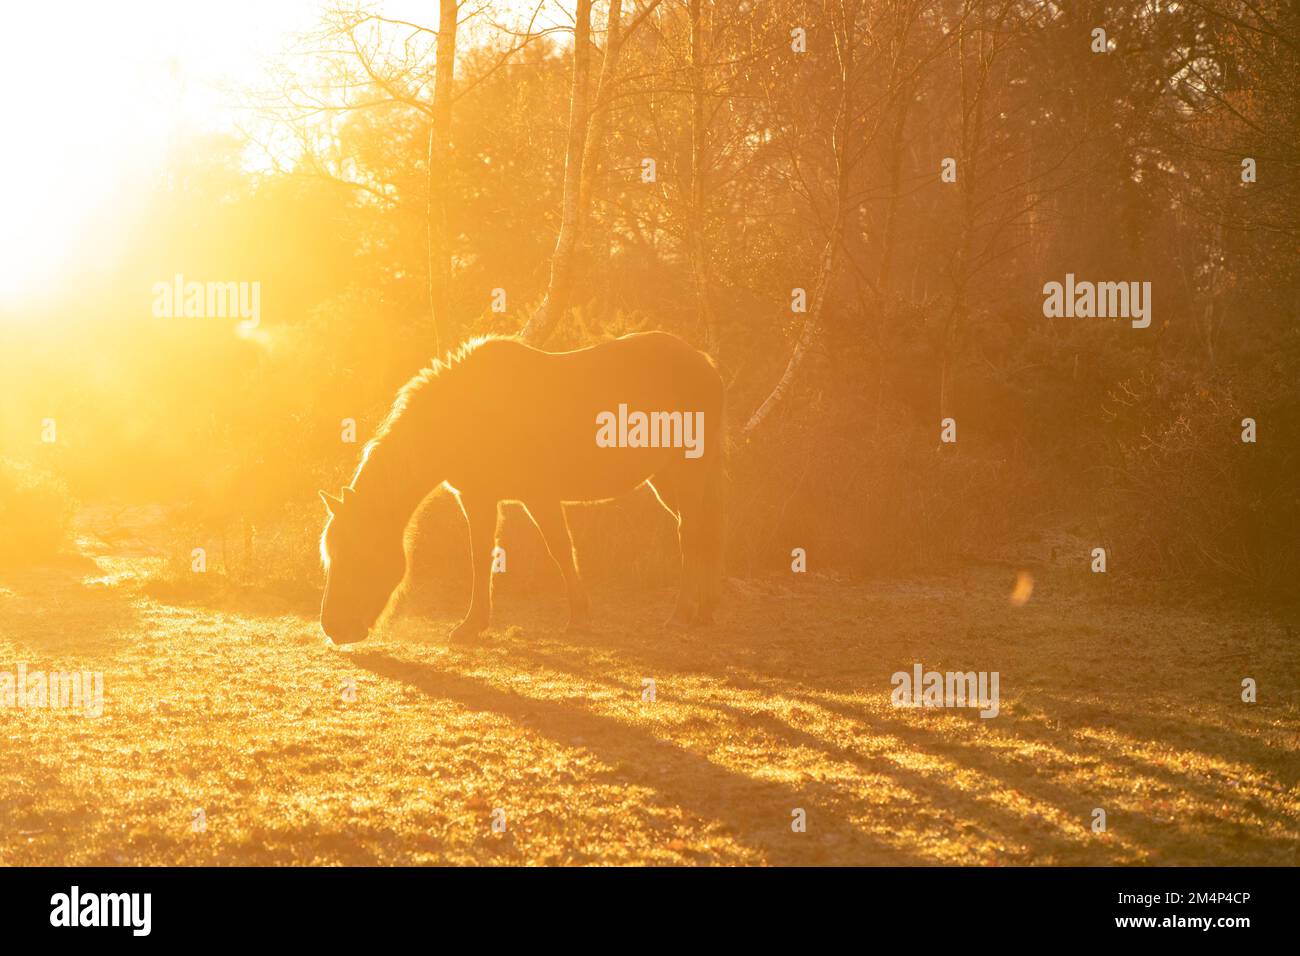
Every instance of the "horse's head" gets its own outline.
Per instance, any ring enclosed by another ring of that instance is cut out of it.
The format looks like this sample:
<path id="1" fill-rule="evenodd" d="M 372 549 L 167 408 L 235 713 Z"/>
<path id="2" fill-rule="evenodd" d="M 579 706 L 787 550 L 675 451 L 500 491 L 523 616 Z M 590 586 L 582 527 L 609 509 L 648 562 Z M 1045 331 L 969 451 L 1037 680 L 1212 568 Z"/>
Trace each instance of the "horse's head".
<path id="1" fill-rule="evenodd" d="M 350 488 L 344 488 L 340 498 L 319 492 L 329 514 L 321 540 L 321 557 L 327 574 L 321 612 L 321 625 L 327 636 L 336 644 L 354 643 L 365 638 L 384 612 L 405 574 L 406 560 L 400 528 L 395 528 L 383 512 L 382 504 L 376 507 Z"/>

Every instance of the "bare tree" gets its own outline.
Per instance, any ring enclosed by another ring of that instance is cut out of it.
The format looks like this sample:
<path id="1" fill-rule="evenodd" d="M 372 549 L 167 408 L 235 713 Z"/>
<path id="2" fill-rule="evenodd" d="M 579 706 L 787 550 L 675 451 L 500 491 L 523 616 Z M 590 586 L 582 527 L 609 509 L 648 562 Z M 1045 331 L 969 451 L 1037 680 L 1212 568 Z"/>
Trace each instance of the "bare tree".
<path id="1" fill-rule="evenodd" d="M 435 74 L 427 157 L 426 213 L 428 256 L 428 297 L 436 353 L 441 353 L 441 330 L 451 319 L 452 252 L 448 211 L 452 108 L 459 6 L 458 0 L 440 0 L 440 14 L 435 49 Z"/>
<path id="2" fill-rule="evenodd" d="M 849 197 L 849 179 L 855 153 L 849 149 L 849 135 L 854 105 L 852 90 L 854 79 L 857 16 L 862 0 L 827 0 L 825 7 L 833 30 L 836 54 L 838 95 L 831 142 L 834 173 L 831 219 L 822 250 L 805 320 L 786 367 L 779 380 L 742 429 L 742 436 L 748 439 L 754 431 L 782 401 L 790 390 L 799 370 L 820 333 L 825 304 L 840 259 Z"/>
<path id="3" fill-rule="evenodd" d="M 525 47 L 552 31 L 533 29 L 545 0 L 538 1 L 522 33 L 498 27 L 513 37 L 491 64 L 456 89 L 456 60 L 461 23 L 489 8 L 489 0 L 478 0 L 472 7 L 463 0 L 439 0 L 438 28 L 376 14 L 344 0 L 327 10 L 321 30 L 303 37 L 313 56 L 325 60 L 330 79 L 322 90 L 286 69 L 279 90 L 267 97 L 272 121 L 290 127 L 303 149 L 295 162 L 299 172 L 324 178 L 370 195 L 390 206 L 397 204 L 392 186 L 340 170 L 341 162 L 317 155 L 320 143 L 337 150 L 338 138 L 327 127 L 331 117 L 395 105 L 413 110 L 428 126 L 423 214 L 426 243 L 426 290 L 434 349 L 441 352 L 443 339 L 457 331 L 452 306 L 454 244 L 450 226 L 453 109 L 463 96 L 501 70 Z M 325 119 L 324 136 L 318 123 Z"/>
<path id="4" fill-rule="evenodd" d="M 705 95 L 703 79 L 702 24 L 701 0 L 687 0 L 690 32 L 689 71 L 691 94 L 691 188 L 687 229 L 689 252 L 696 291 L 698 325 L 704 337 L 706 349 L 716 355 L 718 346 L 716 323 L 709 296 L 708 258 L 705 235 L 707 218 L 706 201 L 706 174 L 707 126 L 705 116 Z"/>
<path id="5" fill-rule="evenodd" d="M 594 104 L 590 103 L 591 27 L 592 0 L 578 0 L 575 16 L 573 66 L 570 94 L 570 110 L 560 228 L 552 258 L 548 288 L 542 303 L 519 334 L 526 343 L 541 345 L 548 339 L 569 307 L 581 232 L 590 202 L 596 169 L 600 160 L 608 121 L 607 116 L 620 54 L 627 39 L 659 4 L 660 0 L 651 0 L 641 9 L 624 32 L 621 28 L 621 0 L 611 0 L 608 19 L 607 38 Z"/>
<path id="6" fill-rule="evenodd" d="M 570 106 L 560 227 L 552 260 L 547 292 L 541 306 L 530 318 L 521 332 L 521 339 L 532 344 L 542 344 L 551 334 L 567 307 L 572 285 L 581 215 L 582 180 L 590 113 L 588 106 L 590 61 L 591 57 L 590 30 L 592 0 L 576 0 L 573 61 L 570 95 Z"/>

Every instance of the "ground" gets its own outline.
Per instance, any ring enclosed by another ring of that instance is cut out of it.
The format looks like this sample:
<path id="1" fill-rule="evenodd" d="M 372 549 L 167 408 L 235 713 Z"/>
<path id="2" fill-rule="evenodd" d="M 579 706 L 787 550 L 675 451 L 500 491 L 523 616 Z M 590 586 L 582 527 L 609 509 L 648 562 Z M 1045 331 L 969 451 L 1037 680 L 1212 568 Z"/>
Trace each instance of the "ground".
<path id="1" fill-rule="evenodd" d="M 670 592 L 597 591 L 595 628 L 589 635 L 565 635 L 560 595 L 498 602 L 496 628 L 477 646 L 447 646 L 454 615 L 398 618 L 386 634 L 345 651 L 327 646 L 311 613 L 192 598 L 161 599 L 147 585 L 152 558 L 83 538 L 86 555 L 76 563 L 0 575 L 0 671 L 92 669 L 104 674 L 104 713 L 97 718 L 60 710 L 0 709 L 0 864 L 960 864 L 1195 864 L 1294 865 L 1300 833 L 1299 650 L 1288 623 L 1262 610 L 1181 609 L 1128 595 L 1098 577 L 1041 568 L 1027 604 L 1009 604 L 1015 572 L 1005 567 L 964 568 L 922 579 L 850 582 L 812 574 L 732 581 L 720 624 L 692 632 L 664 631 Z M 928 669 L 999 671 L 1001 713 L 892 707 L 890 676 L 917 663 Z M 1242 702 L 1244 677 L 1257 681 L 1259 701 Z M 1106 811 L 1105 833 L 1092 828 L 1096 808 Z M 806 833 L 792 829 L 796 809 L 805 811 Z"/>

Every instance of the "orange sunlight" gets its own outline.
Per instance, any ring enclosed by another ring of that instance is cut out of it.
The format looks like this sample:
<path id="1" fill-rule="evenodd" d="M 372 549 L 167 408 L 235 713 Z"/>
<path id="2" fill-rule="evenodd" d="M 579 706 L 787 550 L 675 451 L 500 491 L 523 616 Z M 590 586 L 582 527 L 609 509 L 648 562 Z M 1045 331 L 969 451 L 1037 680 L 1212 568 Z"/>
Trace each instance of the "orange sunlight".
<path id="1" fill-rule="evenodd" d="M 106 266 L 115 240 L 130 223 L 134 203 L 186 132 L 234 130 L 248 113 L 235 98 L 240 88 L 258 85 L 269 57 L 278 52 L 294 30 L 310 29 L 319 0 L 267 3 L 256 0 L 227 0 L 217 17 L 208 5 L 151 0 L 104 4 L 83 1 L 62 4 L 67 14 L 53 21 L 44 4 L 18 5 L 6 11 L 5 33 L 13 40 L 0 60 L 0 87 L 13 92 L 6 102 L 6 148 L 0 151 L 0 182 L 5 183 L 4 215 L 0 220 L 0 307 L 31 297 L 47 298 L 69 283 Z"/>
<path id="2" fill-rule="evenodd" d="M 1291 866 L 1300 861 L 1300 641 L 1296 641 L 1300 454 L 1300 121 L 1300 10 L 1282 0 L 1078 4 L 968 0 L 55 0 L 7 9 L 0 72 L 0 646 L 0 884 L 5 866 L 637 865 L 978 867 Z M 381 926 L 381 916 L 321 889 L 327 910 Z M 913 894 L 943 919 L 949 892 Z"/>

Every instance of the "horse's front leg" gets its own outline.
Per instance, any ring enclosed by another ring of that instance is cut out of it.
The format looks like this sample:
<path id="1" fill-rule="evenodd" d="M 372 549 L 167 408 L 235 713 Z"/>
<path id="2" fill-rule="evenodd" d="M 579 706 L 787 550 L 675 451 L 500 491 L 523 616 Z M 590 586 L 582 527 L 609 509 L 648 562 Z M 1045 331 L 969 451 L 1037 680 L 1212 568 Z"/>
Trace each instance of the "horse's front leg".
<path id="1" fill-rule="evenodd" d="M 498 519 L 498 502 L 494 499 L 461 494 L 460 503 L 468 521 L 473 578 L 471 601 L 465 618 L 451 633 L 451 639 L 455 641 L 472 639 L 486 629 L 490 623 L 493 551 Z"/>
<path id="2" fill-rule="evenodd" d="M 572 541 L 562 503 L 555 501 L 531 499 L 525 502 L 525 506 L 542 535 L 551 556 L 564 578 L 569 602 L 569 621 L 565 629 L 569 632 L 579 632 L 587 628 L 589 616 L 589 602 L 581 578 L 574 553 Z"/>

